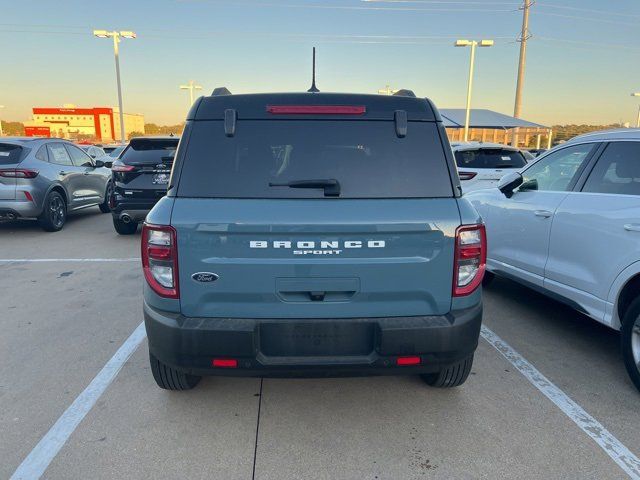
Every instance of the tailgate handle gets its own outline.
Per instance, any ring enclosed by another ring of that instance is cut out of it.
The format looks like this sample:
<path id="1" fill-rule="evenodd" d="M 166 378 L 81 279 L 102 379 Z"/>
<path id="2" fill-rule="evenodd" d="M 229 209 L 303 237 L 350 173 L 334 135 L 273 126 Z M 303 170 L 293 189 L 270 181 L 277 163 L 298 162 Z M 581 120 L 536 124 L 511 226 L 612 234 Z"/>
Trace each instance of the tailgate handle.
<path id="1" fill-rule="evenodd" d="M 315 302 L 318 301 L 324 301 L 326 294 L 326 292 L 322 291 L 310 291 L 309 294 L 310 299 Z"/>

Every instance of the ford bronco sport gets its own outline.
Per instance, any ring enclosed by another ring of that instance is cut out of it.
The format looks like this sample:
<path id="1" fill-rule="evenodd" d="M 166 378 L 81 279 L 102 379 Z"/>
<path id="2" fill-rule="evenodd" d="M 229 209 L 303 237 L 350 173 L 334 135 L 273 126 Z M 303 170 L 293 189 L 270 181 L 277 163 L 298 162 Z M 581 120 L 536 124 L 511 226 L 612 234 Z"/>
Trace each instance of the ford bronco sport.
<path id="1" fill-rule="evenodd" d="M 167 193 L 147 216 L 143 229 L 144 310 L 152 373 L 159 387 L 171 390 L 193 389 L 203 375 L 262 376 L 330 376 L 380 374 L 420 374 L 429 386 L 456 387 L 468 378 L 478 341 L 482 315 L 481 288 L 486 252 L 485 231 L 478 214 L 462 196 L 456 166 L 439 113 L 433 104 L 404 90 L 393 96 L 315 93 L 231 95 L 225 88 L 193 104 L 175 158 Z"/>

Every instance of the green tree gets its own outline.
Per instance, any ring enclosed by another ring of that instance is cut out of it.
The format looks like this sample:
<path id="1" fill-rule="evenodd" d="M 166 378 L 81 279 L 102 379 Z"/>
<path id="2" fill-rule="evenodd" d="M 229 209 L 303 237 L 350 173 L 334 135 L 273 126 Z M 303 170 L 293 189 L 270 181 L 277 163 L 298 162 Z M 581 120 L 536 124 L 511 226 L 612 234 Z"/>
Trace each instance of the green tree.
<path id="1" fill-rule="evenodd" d="M 140 137 L 145 135 L 141 132 L 137 131 L 133 131 L 128 134 L 128 138 L 129 140 L 134 137 Z M 146 130 L 146 126 L 145 124 L 145 128 Z"/>
<path id="2" fill-rule="evenodd" d="M 8 136 L 24 136 L 25 132 L 23 123 L 14 121 L 1 121 L 2 125 L 2 130 L 4 134 Z"/>

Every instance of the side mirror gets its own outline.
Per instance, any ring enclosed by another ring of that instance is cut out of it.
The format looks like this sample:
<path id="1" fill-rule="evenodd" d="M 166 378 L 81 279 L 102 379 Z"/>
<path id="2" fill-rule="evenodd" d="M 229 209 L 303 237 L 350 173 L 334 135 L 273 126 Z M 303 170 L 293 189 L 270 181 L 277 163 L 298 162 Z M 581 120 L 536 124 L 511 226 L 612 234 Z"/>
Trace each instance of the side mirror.
<path id="1" fill-rule="evenodd" d="M 502 177 L 498 183 L 497 187 L 507 198 L 511 198 L 515 189 L 522 185 L 524 181 L 523 176 L 518 172 L 512 172 Z"/>
<path id="2" fill-rule="evenodd" d="M 101 160 L 96 159 L 95 161 L 94 159 L 94 164 L 95 168 L 100 168 L 105 167 L 105 163 Z"/>

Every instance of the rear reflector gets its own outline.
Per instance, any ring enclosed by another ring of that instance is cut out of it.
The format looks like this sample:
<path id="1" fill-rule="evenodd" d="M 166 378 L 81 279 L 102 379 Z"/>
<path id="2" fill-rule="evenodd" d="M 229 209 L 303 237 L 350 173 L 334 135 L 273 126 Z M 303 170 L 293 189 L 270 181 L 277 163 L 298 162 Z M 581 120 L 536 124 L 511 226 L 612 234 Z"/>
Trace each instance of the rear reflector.
<path id="1" fill-rule="evenodd" d="M 305 114 L 348 115 L 361 115 L 366 113 L 366 106 L 354 106 L 342 105 L 338 106 L 324 105 L 267 105 L 267 112 L 273 114 Z"/>
<path id="2" fill-rule="evenodd" d="M 421 364 L 421 358 L 418 356 L 409 356 L 405 357 L 401 357 L 397 358 L 396 363 L 397 366 L 406 366 L 417 365 Z"/>
<path id="3" fill-rule="evenodd" d="M 33 198 L 30 192 L 28 191 L 24 191 L 22 192 L 28 201 L 33 202 Z"/>
<path id="4" fill-rule="evenodd" d="M 216 358 L 218 359 L 213 359 L 212 363 L 213 367 L 226 368 L 237 368 L 238 366 L 238 361 L 235 359 L 226 359 Z"/>

